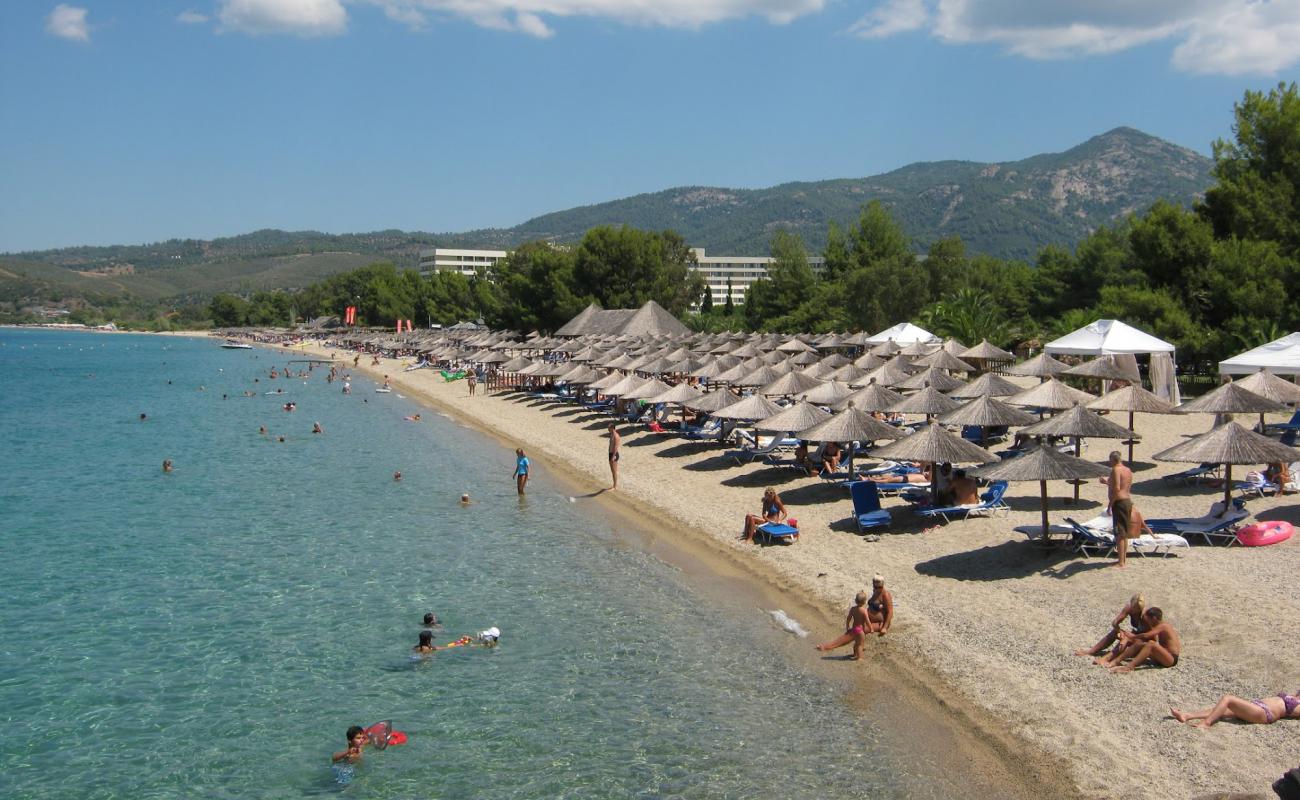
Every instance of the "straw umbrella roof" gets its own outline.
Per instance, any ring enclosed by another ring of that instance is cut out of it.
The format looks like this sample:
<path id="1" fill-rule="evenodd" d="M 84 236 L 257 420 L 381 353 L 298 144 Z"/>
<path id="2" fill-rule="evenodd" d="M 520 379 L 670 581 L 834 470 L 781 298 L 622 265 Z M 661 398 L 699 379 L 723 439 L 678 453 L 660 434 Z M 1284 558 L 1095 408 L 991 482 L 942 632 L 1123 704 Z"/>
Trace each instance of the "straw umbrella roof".
<path id="1" fill-rule="evenodd" d="M 817 363 L 798 371 L 803 375 L 821 380 L 826 380 L 838 370 L 836 368 L 821 363 Z"/>
<path id="2" fill-rule="evenodd" d="M 1228 422 L 1198 436 L 1155 454 L 1154 459 L 1161 461 L 1197 463 L 1246 464 L 1260 464 L 1300 460 L 1300 450 L 1280 444 L 1275 440 L 1255 433 L 1234 422 Z"/>
<path id="3" fill-rule="evenodd" d="M 1079 480 L 1106 475 L 1109 471 L 1106 467 L 1060 452 L 1056 448 L 1040 447 L 1023 455 L 977 469 L 976 474 L 988 480 L 1023 481 L 1038 481 L 1040 486 L 1042 532 L 1045 538 L 1049 527 L 1048 516 L 1047 480 Z"/>
<path id="4" fill-rule="evenodd" d="M 615 397 L 625 397 L 628 392 L 631 392 L 649 381 L 634 374 L 630 374 L 614 385 L 606 388 L 603 392 L 607 395 Z"/>
<path id="5" fill-rule="evenodd" d="M 773 396 L 792 395 L 804 393 L 825 383 L 818 379 L 799 372 L 791 372 L 781 376 L 761 387 L 758 391 L 762 395 Z"/>
<path id="6" fill-rule="evenodd" d="M 1007 368 L 1006 372 L 1010 374 L 1024 376 L 1043 377 L 1058 374 L 1069 369 L 1068 366 L 1045 352 L 1026 361 Z"/>
<path id="7" fill-rule="evenodd" d="M 967 359 L 990 360 L 1011 360 L 1015 358 L 1013 354 L 990 343 L 987 339 L 983 339 L 979 344 L 957 354 L 960 358 Z"/>
<path id="8" fill-rule="evenodd" d="M 1257 413 L 1281 411 L 1287 410 L 1282 404 L 1253 393 L 1232 381 L 1201 397 L 1178 406 L 1174 410 L 1178 413 Z"/>
<path id="9" fill-rule="evenodd" d="M 1259 464 L 1280 462 L 1287 463 L 1300 460 L 1300 450 L 1283 445 L 1269 438 L 1249 431 L 1235 422 L 1228 422 L 1208 432 L 1153 455 L 1155 459 L 1161 461 L 1200 463 L 1219 463 L 1225 465 L 1224 493 L 1224 509 L 1229 508 L 1233 486 L 1231 471 L 1233 464 Z"/>
<path id="10" fill-rule="evenodd" d="M 922 366 L 951 371 L 970 372 L 975 372 L 975 367 L 963 361 L 945 349 L 941 348 L 935 352 L 918 359 L 913 363 L 918 366 Z"/>
<path id="11" fill-rule="evenodd" d="M 891 356 L 897 354 L 901 349 L 898 344 L 891 339 L 877 345 L 870 349 L 870 353 L 879 356 Z"/>
<path id="12" fill-rule="evenodd" d="M 762 395 L 754 394 L 740 400 L 712 413 L 714 417 L 724 419 L 747 420 L 754 420 L 767 419 L 780 412 L 783 408 Z"/>
<path id="13" fill-rule="evenodd" d="M 803 351 L 785 359 L 790 363 L 802 366 L 819 363 L 820 359 L 816 352 L 811 351 Z"/>
<path id="14" fill-rule="evenodd" d="M 604 390 L 610 388 L 625 379 L 626 376 L 616 372 L 613 372 L 600 379 L 590 384 L 590 388 L 598 390 Z"/>
<path id="15" fill-rule="evenodd" d="M 1300 403 L 1300 386 L 1292 382 L 1279 377 L 1273 373 L 1262 370 L 1235 381 L 1236 385 L 1262 397 L 1277 402 L 1287 404 L 1295 404 Z"/>
<path id="16" fill-rule="evenodd" d="M 826 377 L 832 380 L 840 381 L 849 384 L 861 384 L 862 380 L 869 372 L 851 363 L 836 369 L 828 375 Z"/>
<path id="17" fill-rule="evenodd" d="M 898 384 L 899 389 L 921 389 L 929 386 L 940 392 L 947 392 L 962 388 L 966 382 L 952 376 L 938 368 L 932 366 L 922 372 L 912 376 Z"/>
<path id="18" fill-rule="evenodd" d="M 758 355 L 757 359 L 769 365 L 785 365 L 789 360 L 789 355 L 773 350 Z"/>
<path id="19" fill-rule="evenodd" d="M 971 400 L 960 407 L 939 417 L 937 421 L 949 425 L 1000 426 L 1017 426 L 1033 424 L 1038 421 L 1035 416 L 985 395 Z"/>
<path id="20" fill-rule="evenodd" d="M 633 390 L 622 395 L 624 399 L 637 400 L 647 400 L 650 398 L 669 391 L 672 387 L 656 378 L 647 381 Z"/>
<path id="21" fill-rule="evenodd" d="M 831 418 L 831 414 L 823 410 L 814 404 L 802 400 L 787 408 L 758 422 L 753 426 L 758 430 L 781 432 L 790 432 L 803 430 L 814 426 Z"/>
<path id="22" fill-rule="evenodd" d="M 882 366 L 886 363 L 886 359 L 872 352 L 868 352 L 854 361 L 854 365 L 865 370 L 873 370 Z"/>
<path id="23" fill-rule="evenodd" d="M 841 343 L 846 346 L 864 346 L 870 336 L 863 331 L 859 331 L 842 338 Z"/>
<path id="24" fill-rule="evenodd" d="M 696 398 L 683 404 L 691 410 L 712 413 L 733 405 L 738 402 L 739 398 L 727 391 L 715 391 L 701 394 Z"/>
<path id="25" fill-rule="evenodd" d="M 578 365 L 558 378 L 572 384 L 589 384 L 599 380 L 604 374 L 586 365 Z"/>
<path id="26" fill-rule="evenodd" d="M 1174 405 L 1137 385 L 1131 385 L 1106 394 L 1088 404 L 1088 408 L 1096 410 L 1124 411 L 1165 414 L 1174 412 Z"/>
<path id="27" fill-rule="evenodd" d="M 739 363 L 713 377 L 715 381 L 723 383 L 734 384 L 742 379 L 754 370 L 743 363 Z"/>
<path id="28" fill-rule="evenodd" d="M 892 386 L 907 380 L 911 373 L 907 369 L 902 360 L 896 358 L 869 373 L 866 377 L 886 386 Z"/>
<path id="29" fill-rule="evenodd" d="M 1021 433 L 1040 436 L 1076 436 L 1086 438 L 1100 438 L 1127 439 L 1136 435 L 1129 429 L 1105 419 L 1081 405 L 1076 405 L 1068 410 L 1024 428 Z"/>
<path id="30" fill-rule="evenodd" d="M 930 424 L 918 433 L 900 439 L 873 452 L 874 457 L 932 463 L 969 463 L 973 462 L 984 463 L 997 460 L 996 455 L 947 431 L 941 424 Z"/>
<path id="31" fill-rule="evenodd" d="M 827 381 L 809 390 L 803 394 L 803 398 L 810 402 L 821 405 L 831 405 L 851 396 L 855 392 L 847 384 L 836 381 Z"/>
<path id="32" fill-rule="evenodd" d="M 1131 370 L 1124 368 L 1111 355 L 1104 355 L 1070 368 L 1060 374 L 1096 378 L 1107 380 L 1126 380 L 1135 382 L 1141 379 Z"/>
<path id="33" fill-rule="evenodd" d="M 523 356 L 519 356 L 502 364 L 499 369 L 505 372 L 515 372 L 534 363 L 532 360 Z"/>
<path id="34" fill-rule="evenodd" d="M 967 345 L 954 337 L 948 337 L 942 343 L 941 348 L 950 354 L 955 356 L 960 357 L 960 353 L 967 349 Z"/>
<path id="35" fill-rule="evenodd" d="M 686 383 L 682 383 L 673 387 L 666 392 L 647 399 L 648 403 L 663 403 L 686 404 L 700 398 L 703 393 L 694 387 Z"/>
<path id="36" fill-rule="evenodd" d="M 947 397 L 932 387 L 926 387 L 893 406 L 888 410 L 900 413 L 909 413 L 931 415 L 943 414 L 957 409 L 962 404 L 957 401 Z"/>
<path id="37" fill-rule="evenodd" d="M 911 343 L 899 351 L 899 355 L 908 356 L 924 356 L 931 352 L 930 347 L 918 340 Z"/>
<path id="38" fill-rule="evenodd" d="M 777 370 L 770 366 L 763 366 L 752 370 L 739 379 L 731 382 L 740 386 L 766 386 L 774 381 L 785 373 Z"/>
<path id="39" fill-rule="evenodd" d="M 838 409 L 846 407 L 850 402 L 858 408 L 870 412 L 883 411 L 892 407 L 906 399 L 903 395 L 877 383 L 869 383 L 863 388 L 833 406 Z"/>
<path id="40" fill-rule="evenodd" d="M 834 353 L 821 359 L 819 363 L 836 368 L 846 366 L 853 362 L 842 354 Z"/>
<path id="41" fill-rule="evenodd" d="M 1023 391 L 1021 387 L 994 373 L 985 373 L 969 383 L 947 393 L 950 397 L 958 399 L 967 399 L 983 396 L 1004 397 L 1013 395 Z"/>
<path id="42" fill-rule="evenodd" d="M 1057 409 L 1066 409 L 1095 400 L 1096 396 L 1070 387 L 1051 377 L 1050 379 L 1030 389 L 1009 397 L 1007 401 L 1012 404 L 1036 408 Z"/>
<path id="43" fill-rule="evenodd" d="M 774 349 L 782 352 L 789 353 L 813 352 L 815 348 L 796 338 L 793 337 Z"/>
<path id="44" fill-rule="evenodd" d="M 836 442 L 871 441 L 882 439 L 898 439 L 904 434 L 900 429 L 877 420 L 869 413 L 850 405 L 823 422 L 798 432 L 797 436 L 805 441 L 821 442 L 832 441 Z"/>
<path id="45" fill-rule="evenodd" d="M 728 354 L 747 359 L 760 355 L 764 351 L 758 347 L 753 342 L 749 342 L 729 352 Z"/>

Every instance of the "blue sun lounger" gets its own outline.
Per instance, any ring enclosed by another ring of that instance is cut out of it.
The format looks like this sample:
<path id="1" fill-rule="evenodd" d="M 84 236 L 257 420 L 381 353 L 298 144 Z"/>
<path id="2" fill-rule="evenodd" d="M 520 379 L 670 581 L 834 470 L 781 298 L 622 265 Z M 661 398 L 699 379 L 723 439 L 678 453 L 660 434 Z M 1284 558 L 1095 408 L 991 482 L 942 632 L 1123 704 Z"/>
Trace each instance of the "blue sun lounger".
<path id="1" fill-rule="evenodd" d="M 1002 500 L 1009 484 L 1005 481 L 993 481 L 981 496 L 981 501 L 977 504 L 961 505 L 945 507 L 920 507 L 915 510 L 918 515 L 931 518 L 938 517 L 945 523 L 949 522 L 951 517 L 965 519 L 974 514 L 978 516 L 991 516 L 1001 511 L 1009 511 L 1009 506 Z"/>
<path id="2" fill-rule="evenodd" d="M 876 483 L 869 481 L 856 481 L 849 484 L 853 506 L 853 512 L 859 533 L 863 533 L 869 529 L 888 526 L 892 521 L 892 517 L 889 511 L 881 508 L 880 500 Z"/>
<path id="3" fill-rule="evenodd" d="M 780 541 L 786 543 L 791 543 L 798 540 L 799 536 L 799 529 L 795 527 L 781 523 L 770 522 L 757 526 L 756 530 L 762 534 L 769 542 Z"/>

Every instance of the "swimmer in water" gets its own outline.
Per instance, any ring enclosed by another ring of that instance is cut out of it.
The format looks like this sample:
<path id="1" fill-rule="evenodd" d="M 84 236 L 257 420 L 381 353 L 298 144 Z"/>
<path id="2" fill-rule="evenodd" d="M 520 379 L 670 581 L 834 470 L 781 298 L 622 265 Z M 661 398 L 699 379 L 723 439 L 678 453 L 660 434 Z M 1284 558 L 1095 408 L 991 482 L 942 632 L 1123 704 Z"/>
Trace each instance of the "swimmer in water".
<path id="1" fill-rule="evenodd" d="M 460 503 L 463 506 L 467 506 L 471 504 L 471 499 L 468 493 L 461 494 Z"/>
<path id="2" fill-rule="evenodd" d="M 395 471 L 393 477 L 394 481 L 402 481 L 402 473 L 399 471 Z"/>
<path id="3" fill-rule="evenodd" d="M 173 463 L 171 459 L 164 459 L 162 466 L 162 471 L 165 473 L 171 473 L 173 470 Z"/>
<path id="4" fill-rule="evenodd" d="M 367 734 L 361 726 L 354 725 L 348 728 L 346 733 L 347 747 L 344 751 L 334 753 L 332 757 L 332 763 L 337 763 L 342 761 L 352 764 L 358 763 L 362 760 L 364 748 L 368 741 Z"/>
<path id="5" fill-rule="evenodd" d="M 404 419 L 408 421 L 418 422 L 421 421 L 421 414 L 416 414 L 414 415 L 406 416 Z"/>
<path id="6" fill-rule="evenodd" d="M 139 420 L 144 422 L 147 418 L 147 414 L 143 413 L 142 412 L 139 416 Z"/>
<path id="7" fill-rule="evenodd" d="M 313 427 L 312 432 L 314 434 L 323 434 L 323 429 L 318 421 L 313 423 Z"/>
<path id="8" fill-rule="evenodd" d="M 419 633 L 418 644 L 412 648 L 414 653 L 423 654 L 431 653 L 437 650 L 436 646 L 432 643 L 433 633 L 431 630 L 424 630 Z"/>
<path id="9" fill-rule="evenodd" d="M 439 620 L 433 612 L 428 612 L 424 615 L 423 624 L 425 628 L 432 629 L 441 627 Z"/>
<path id="10" fill-rule="evenodd" d="M 259 434 L 263 435 L 267 435 L 267 430 L 265 426 L 260 426 L 259 429 Z"/>
<path id="11" fill-rule="evenodd" d="M 283 435 L 279 435 L 281 436 L 278 436 L 278 442 L 283 443 L 287 440 L 285 438 Z"/>

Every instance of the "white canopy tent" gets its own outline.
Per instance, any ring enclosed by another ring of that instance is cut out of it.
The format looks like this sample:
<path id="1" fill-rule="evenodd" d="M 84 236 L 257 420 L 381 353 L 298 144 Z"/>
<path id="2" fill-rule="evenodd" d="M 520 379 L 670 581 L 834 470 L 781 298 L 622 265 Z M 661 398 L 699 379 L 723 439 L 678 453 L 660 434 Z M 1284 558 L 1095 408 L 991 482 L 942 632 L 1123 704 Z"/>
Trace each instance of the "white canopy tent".
<path id="1" fill-rule="evenodd" d="M 1220 375 L 1247 374 L 1263 370 L 1277 374 L 1288 375 L 1300 375 L 1300 332 L 1294 332 L 1276 340 L 1220 362 Z"/>
<path id="2" fill-rule="evenodd" d="M 882 344 L 890 340 L 900 345 L 905 345 L 917 342 L 924 344 L 932 344 L 941 342 L 939 337 L 909 322 L 903 322 L 888 328 L 866 339 L 865 342 L 870 345 Z"/>
<path id="3" fill-rule="evenodd" d="M 1181 401 L 1176 379 L 1174 359 L 1175 347 L 1169 343 L 1117 320 L 1099 319 L 1047 344 L 1044 349 L 1049 354 L 1134 356 L 1147 353 L 1151 356 L 1149 372 L 1153 393 L 1177 405 Z"/>

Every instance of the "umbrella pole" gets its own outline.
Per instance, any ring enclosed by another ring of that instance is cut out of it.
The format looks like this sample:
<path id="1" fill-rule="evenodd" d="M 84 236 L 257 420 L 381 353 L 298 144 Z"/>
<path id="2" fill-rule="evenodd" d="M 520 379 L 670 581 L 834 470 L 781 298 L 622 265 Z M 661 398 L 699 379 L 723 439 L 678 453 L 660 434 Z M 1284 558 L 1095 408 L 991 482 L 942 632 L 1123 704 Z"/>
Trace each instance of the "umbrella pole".
<path id="1" fill-rule="evenodd" d="M 1041 517 L 1042 527 L 1042 537 L 1044 542 L 1048 542 L 1048 531 L 1049 527 L 1048 518 L 1048 509 L 1047 484 L 1046 480 L 1040 480 Z"/>
<path id="2" fill-rule="evenodd" d="M 1073 500 L 1076 504 L 1079 500 L 1080 486 L 1080 482 L 1076 479 L 1073 483 Z M 1075 457 L 1080 459 L 1081 455 L 1082 437 L 1075 436 Z"/>
<path id="3" fill-rule="evenodd" d="M 1224 515 L 1226 516 L 1231 505 L 1232 475 L 1232 463 L 1225 464 L 1224 497 Z"/>
<path id="4" fill-rule="evenodd" d="M 1135 432 L 1134 421 L 1134 411 L 1128 411 L 1128 426 L 1131 434 L 1129 438 L 1128 451 L 1128 466 L 1131 468 L 1134 458 L 1134 436 Z"/>

